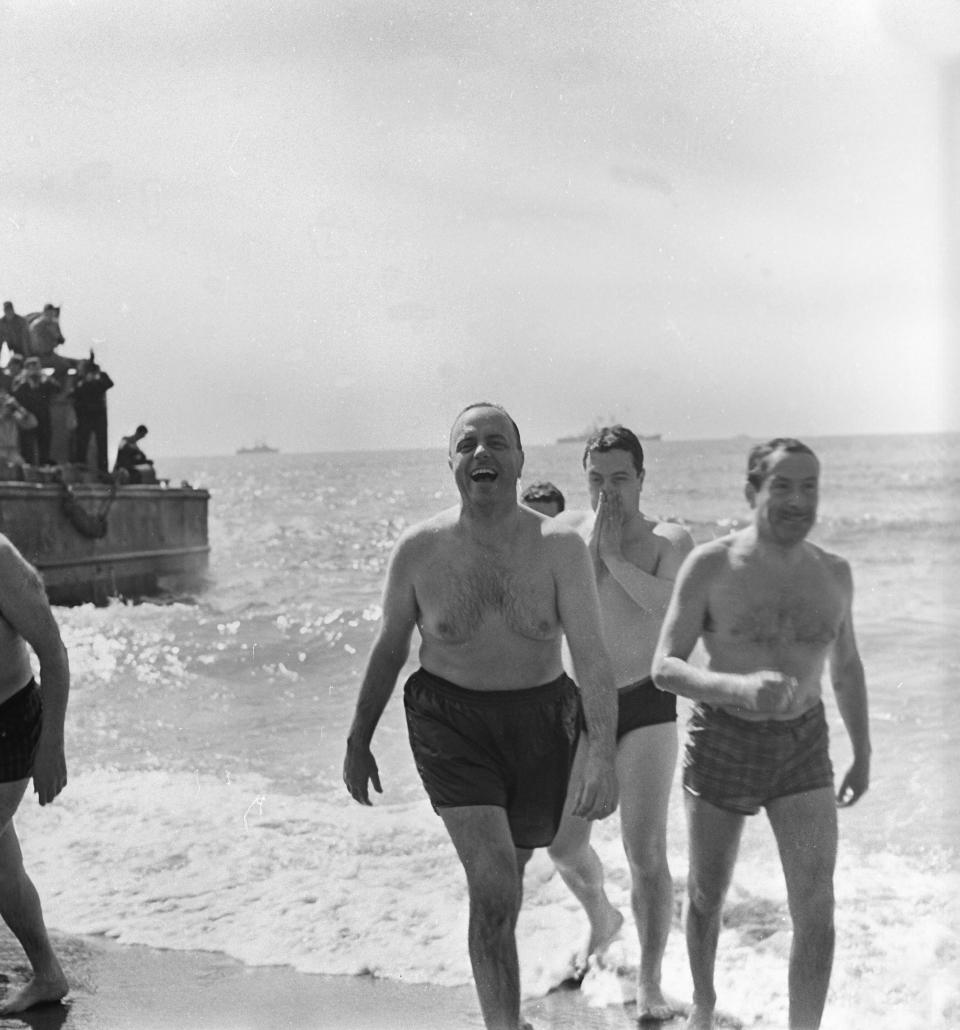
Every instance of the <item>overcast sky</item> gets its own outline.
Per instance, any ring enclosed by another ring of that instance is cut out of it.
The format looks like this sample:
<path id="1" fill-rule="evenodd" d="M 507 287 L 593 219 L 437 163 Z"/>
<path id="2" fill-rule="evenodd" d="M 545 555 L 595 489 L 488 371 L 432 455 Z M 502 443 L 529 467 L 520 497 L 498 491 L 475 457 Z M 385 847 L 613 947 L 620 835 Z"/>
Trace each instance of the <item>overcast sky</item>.
<path id="1" fill-rule="evenodd" d="M 60 303 L 66 354 L 82 356 L 91 345 L 112 378 L 111 439 L 146 421 L 154 455 L 225 454 L 261 438 L 288 451 L 442 445 L 456 411 L 477 398 L 505 403 L 529 442 L 546 442 L 606 415 L 672 438 L 923 431 L 960 428 L 949 376 L 937 55 L 960 40 L 953 0 L 722 0 L 510 0 L 472 5 L 448 0 L 174 0 L 118 3 L 0 0 L 3 82 L 0 94 L 0 292 L 23 313 Z"/>

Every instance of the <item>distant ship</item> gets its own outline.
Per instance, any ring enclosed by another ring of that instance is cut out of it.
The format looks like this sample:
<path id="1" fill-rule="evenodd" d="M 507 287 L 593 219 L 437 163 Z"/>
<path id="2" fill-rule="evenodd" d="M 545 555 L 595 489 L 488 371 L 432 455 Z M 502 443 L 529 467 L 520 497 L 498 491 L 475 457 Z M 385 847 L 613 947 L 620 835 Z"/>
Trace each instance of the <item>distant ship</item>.
<path id="1" fill-rule="evenodd" d="M 590 426 L 575 434 L 568 435 L 557 438 L 556 443 L 560 444 L 571 443 L 583 443 L 600 428 L 604 425 L 612 425 L 617 424 L 616 418 L 612 418 L 605 422 L 597 420 Z M 663 434 L 657 433 L 655 434 L 636 434 L 640 440 L 652 441 L 660 440 Z"/>
<path id="2" fill-rule="evenodd" d="M 279 453 L 278 449 L 270 446 L 263 441 L 259 441 L 250 447 L 242 447 L 236 450 L 237 455 L 254 454 L 272 454 Z"/>

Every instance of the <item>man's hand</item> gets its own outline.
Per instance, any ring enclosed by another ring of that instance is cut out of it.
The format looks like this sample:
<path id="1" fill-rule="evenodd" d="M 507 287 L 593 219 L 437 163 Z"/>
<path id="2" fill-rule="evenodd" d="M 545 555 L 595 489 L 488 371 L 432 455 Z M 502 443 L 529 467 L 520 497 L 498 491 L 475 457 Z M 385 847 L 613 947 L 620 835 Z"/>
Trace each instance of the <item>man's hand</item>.
<path id="1" fill-rule="evenodd" d="M 619 493 L 609 493 L 601 490 L 598 515 L 602 512 L 603 516 L 599 531 L 598 550 L 601 560 L 612 559 L 622 559 L 623 553 L 623 536 L 624 514 L 622 502 Z"/>
<path id="2" fill-rule="evenodd" d="M 359 745 L 348 740 L 343 770 L 343 780 L 351 796 L 358 802 L 365 805 L 372 805 L 369 796 L 369 783 L 372 783 L 377 793 L 382 793 L 377 764 L 368 746 Z"/>
<path id="3" fill-rule="evenodd" d="M 67 771 L 62 737 L 55 738 L 41 733 L 40 739 L 32 773 L 34 788 L 41 806 L 51 803 L 67 784 Z"/>
<path id="4" fill-rule="evenodd" d="M 855 759 L 851 767 L 845 776 L 837 793 L 837 803 L 839 807 L 848 807 L 854 804 L 867 790 L 869 785 L 870 765 L 869 758 Z"/>
<path id="5" fill-rule="evenodd" d="M 612 757 L 606 760 L 598 758 L 591 749 L 588 753 L 583 774 L 578 785 L 572 810 L 574 815 L 587 820 L 604 819 L 616 810 L 618 802 L 618 786 L 614 763 Z"/>
<path id="6" fill-rule="evenodd" d="M 774 670 L 761 670 L 742 676 L 743 687 L 736 698 L 742 706 L 749 710 L 767 714 L 778 714 L 790 711 L 799 691 L 799 683 L 797 679 Z"/>

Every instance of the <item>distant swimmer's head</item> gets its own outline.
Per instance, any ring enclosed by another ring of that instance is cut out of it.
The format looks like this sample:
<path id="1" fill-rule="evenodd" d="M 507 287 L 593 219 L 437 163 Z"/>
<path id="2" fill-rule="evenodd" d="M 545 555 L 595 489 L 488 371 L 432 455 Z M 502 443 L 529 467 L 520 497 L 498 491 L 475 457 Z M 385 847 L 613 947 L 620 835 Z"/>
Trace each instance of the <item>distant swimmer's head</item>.
<path id="1" fill-rule="evenodd" d="M 768 537 L 775 542 L 787 545 L 801 541 L 815 524 L 819 498 L 820 463 L 812 449 L 795 438 L 775 438 L 752 448 L 748 457 L 745 495 L 755 514 L 755 521 L 760 535 Z"/>
<path id="2" fill-rule="evenodd" d="M 479 402 L 465 407 L 457 417 L 450 431 L 448 463 L 454 474 L 461 495 L 466 499 L 481 500 L 509 496 L 516 501 L 516 485 L 522 471 L 524 457 L 518 426 L 502 406 L 488 402 Z"/>
<path id="3" fill-rule="evenodd" d="M 623 508 L 629 513 L 639 510 L 639 499 L 645 475 L 643 448 L 637 435 L 624 426 L 618 424 L 598 429 L 587 438 L 583 458 L 583 466 L 586 471 L 592 509 L 597 510 L 602 492 L 606 496 L 618 495 Z"/>
<path id="4" fill-rule="evenodd" d="M 565 510 L 565 499 L 563 493 L 550 481 L 540 481 L 532 484 L 525 489 L 521 496 L 522 503 L 545 516 L 554 517 Z"/>

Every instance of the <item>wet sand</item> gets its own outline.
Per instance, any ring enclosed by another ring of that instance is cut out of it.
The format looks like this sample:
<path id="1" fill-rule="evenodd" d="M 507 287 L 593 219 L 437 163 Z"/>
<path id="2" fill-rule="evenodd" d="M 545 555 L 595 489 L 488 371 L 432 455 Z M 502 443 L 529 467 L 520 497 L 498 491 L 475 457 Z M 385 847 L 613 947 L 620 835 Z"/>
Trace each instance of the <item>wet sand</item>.
<path id="1" fill-rule="evenodd" d="M 247 967 L 219 953 L 172 951 L 122 945 L 104 938 L 53 935 L 53 941 L 71 986 L 63 1004 L 40 1007 L 15 1016 L 0 1017 L 1 1030 L 156 1030 L 367 1030 L 449 1030 L 454 1027 L 483 1030 L 472 986 L 451 988 L 411 985 L 365 977 L 337 977 L 299 973 L 289 967 Z M 6 929 L 0 926 L 0 992 L 26 979 L 28 969 L 21 949 Z"/>
<path id="2" fill-rule="evenodd" d="M 297 972 L 289 967 L 248 967 L 220 953 L 164 950 L 119 944 L 107 938 L 51 935 L 71 987 L 64 1003 L 40 1007 L 15 1016 L 0 1017 L 1 1030 L 216 1030 L 484 1030 L 473 986 L 439 987 L 366 977 L 323 976 Z M 578 991 L 560 990 L 543 998 L 524 1001 L 523 1014 L 537 1030 L 635 1030 L 637 1022 L 633 1006 L 592 1008 Z M 25 980 L 29 972 L 22 951 L 5 927 L 0 926 L 0 993 Z M 683 1023 L 658 1024 L 669 1030 Z"/>

